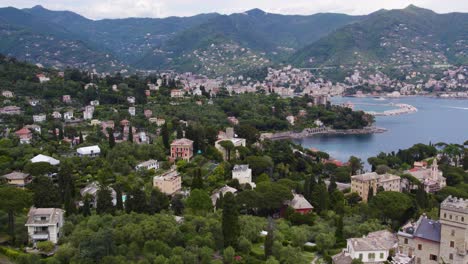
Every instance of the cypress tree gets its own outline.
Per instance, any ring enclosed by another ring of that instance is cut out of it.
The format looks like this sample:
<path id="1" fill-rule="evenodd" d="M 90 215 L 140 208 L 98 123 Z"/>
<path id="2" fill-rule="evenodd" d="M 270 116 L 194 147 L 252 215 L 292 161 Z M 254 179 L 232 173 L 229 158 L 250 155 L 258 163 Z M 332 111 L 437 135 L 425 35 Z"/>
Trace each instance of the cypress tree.
<path id="1" fill-rule="evenodd" d="M 372 198 L 374 195 L 374 190 L 372 186 L 369 186 L 368 194 L 368 198 L 367 201 L 369 202 Z"/>
<path id="2" fill-rule="evenodd" d="M 314 206 L 317 210 L 319 212 L 325 211 L 329 209 L 330 202 L 329 195 L 326 185 L 324 182 L 320 181 L 321 182 L 316 185 L 315 184 L 312 194 L 312 202 Z"/>
<path id="3" fill-rule="evenodd" d="M 237 205 L 234 195 L 229 192 L 223 197 L 223 204 L 222 225 L 222 229 L 224 240 L 224 247 L 226 248 L 230 246 L 233 247 L 237 246 L 237 242 L 240 235 L 239 216 Z"/>
<path id="4" fill-rule="evenodd" d="M 114 188 L 116 192 L 116 210 L 122 210 L 125 208 L 123 208 L 122 191 L 120 186 L 118 185 L 117 184 Z"/>
<path id="5" fill-rule="evenodd" d="M 183 138 L 183 130 L 181 126 L 179 124 L 177 127 L 177 137 L 178 139 Z"/>
<path id="6" fill-rule="evenodd" d="M 336 222 L 335 238 L 336 238 L 337 243 L 339 243 L 344 241 L 343 230 L 343 217 L 341 216 L 339 216 Z"/>
<path id="7" fill-rule="evenodd" d="M 219 197 L 216 201 L 215 208 L 218 209 L 222 209 L 223 205 L 223 196 L 222 192 L 220 192 Z"/>
<path id="8" fill-rule="evenodd" d="M 109 147 L 112 148 L 115 146 L 115 140 L 114 133 L 113 129 L 110 129 L 109 132 Z"/>
<path id="9" fill-rule="evenodd" d="M 107 187 L 103 186 L 101 186 L 99 190 L 97 192 L 97 199 L 96 212 L 99 214 L 113 213 L 114 211 L 114 207 L 112 201 L 112 194 L 111 190 Z"/>
<path id="10" fill-rule="evenodd" d="M 72 192 L 73 192 L 70 188 L 72 187 L 69 185 L 67 185 L 64 191 L 64 200 L 63 198 L 64 204 L 64 208 L 67 216 L 69 216 L 75 213 L 76 212 L 76 208 Z"/>
<path id="11" fill-rule="evenodd" d="M 143 190 L 136 188 L 138 189 L 134 189 L 131 193 L 132 197 L 131 206 L 131 211 L 138 213 L 145 213 L 147 210 L 147 202 L 146 195 Z"/>
<path id="12" fill-rule="evenodd" d="M 275 238 L 274 233 L 275 228 L 274 226 L 274 222 L 271 217 L 268 218 L 267 231 L 267 235 L 264 242 L 264 252 L 265 258 L 267 258 L 273 255 L 273 246 Z"/>
<path id="13" fill-rule="evenodd" d="M 163 142 L 164 145 L 166 149 L 168 149 L 170 148 L 169 137 L 169 133 L 168 129 L 167 124 L 164 124 L 161 129 L 161 134 Z"/>
<path id="14" fill-rule="evenodd" d="M 330 194 L 334 192 L 335 189 L 336 191 L 337 187 L 336 181 L 334 176 L 331 176 L 330 179 L 330 183 L 328 187 L 328 191 Z"/>
<path id="15" fill-rule="evenodd" d="M 87 194 L 87 196 L 85 196 L 84 200 L 84 204 L 82 210 L 82 215 L 86 217 L 91 215 L 91 207 L 90 202 L 90 198 Z"/>
<path id="16" fill-rule="evenodd" d="M 81 130 L 79 133 L 79 144 L 83 144 L 84 142 L 83 136 Z"/>
<path id="17" fill-rule="evenodd" d="M 62 127 L 59 127 L 59 135 L 58 136 L 59 140 L 63 140 L 64 138 L 63 131 Z"/>
<path id="18" fill-rule="evenodd" d="M 129 126 L 128 139 L 128 141 L 133 143 L 133 127 L 131 126 Z"/>
<path id="19" fill-rule="evenodd" d="M 201 169 L 199 168 L 198 167 L 195 171 L 192 183 L 192 189 L 203 189 L 203 181 L 201 173 Z"/>
<path id="20" fill-rule="evenodd" d="M 428 208 L 428 199 L 427 194 L 424 189 L 424 185 L 423 184 L 419 184 L 419 185 L 416 192 L 416 200 L 417 204 L 420 208 L 424 209 Z"/>

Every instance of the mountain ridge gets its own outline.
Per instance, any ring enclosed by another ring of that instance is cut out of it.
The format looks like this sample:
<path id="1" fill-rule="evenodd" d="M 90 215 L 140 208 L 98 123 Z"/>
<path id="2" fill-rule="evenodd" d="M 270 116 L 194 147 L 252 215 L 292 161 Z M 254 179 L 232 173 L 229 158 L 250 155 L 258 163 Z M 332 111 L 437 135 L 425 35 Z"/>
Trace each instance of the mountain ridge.
<path id="1" fill-rule="evenodd" d="M 216 13 L 209 13 L 186 17 L 105 19 L 93 20 L 71 11 L 53 11 L 38 5 L 31 8 L 19 9 L 11 7 L 0 9 L 0 52 L 21 59 L 57 67 L 69 66 L 110 70 L 129 69 L 161 70 L 168 69 L 197 72 L 214 75 L 224 75 L 237 72 L 242 68 L 271 66 L 280 63 L 291 63 L 298 66 L 313 66 L 343 64 L 352 64 L 360 62 L 387 63 L 399 54 L 398 48 L 407 46 L 413 56 L 419 48 L 443 59 L 432 60 L 436 63 L 466 63 L 466 34 L 461 29 L 468 26 L 467 13 L 438 14 L 431 10 L 410 5 L 402 9 L 378 10 L 367 15 L 357 16 L 335 13 L 318 13 L 310 15 L 286 15 L 266 12 L 257 8 L 227 15 Z M 398 24 L 409 24 L 408 32 L 398 28 Z M 427 60 L 428 56 L 415 59 Z"/>

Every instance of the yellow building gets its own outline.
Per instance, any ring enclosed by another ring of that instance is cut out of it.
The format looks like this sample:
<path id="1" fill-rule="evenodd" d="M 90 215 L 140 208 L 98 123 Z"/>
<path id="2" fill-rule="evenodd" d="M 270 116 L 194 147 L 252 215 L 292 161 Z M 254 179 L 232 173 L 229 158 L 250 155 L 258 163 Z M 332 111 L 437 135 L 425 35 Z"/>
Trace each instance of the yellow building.
<path id="1" fill-rule="evenodd" d="M 15 171 L 15 172 L 10 173 L 3 176 L 1 177 L 4 178 L 6 180 L 7 184 L 19 187 L 23 187 L 28 184 L 32 181 L 32 176 L 29 174 L 24 173 Z"/>
<path id="2" fill-rule="evenodd" d="M 168 195 L 172 195 L 177 192 L 181 190 L 182 186 L 182 182 L 181 177 L 177 171 L 178 170 L 171 170 L 161 175 L 155 176 L 153 179 L 153 186 L 158 188 L 162 192 Z"/>
<path id="3" fill-rule="evenodd" d="M 374 196 L 376 194 L 379 187 L 382 187 L 386 191 L 390 191 L 401 192 L 401 178 L 398 176 L 390 174 L 384 174 L 380 175 L 374 172 L 370 172 L 372 173 L 368 173 L 352 176 L 351 179 L 351 192 L 355 192 L 359 194 L 363 201 L 367 203 L 370 189 L 372 188 Z"/>

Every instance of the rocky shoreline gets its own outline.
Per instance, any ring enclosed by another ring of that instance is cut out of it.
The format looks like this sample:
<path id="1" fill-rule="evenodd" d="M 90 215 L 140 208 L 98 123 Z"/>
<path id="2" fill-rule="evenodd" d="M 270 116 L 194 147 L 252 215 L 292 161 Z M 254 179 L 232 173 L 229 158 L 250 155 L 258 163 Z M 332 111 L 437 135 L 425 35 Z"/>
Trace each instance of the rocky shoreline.
<path id="1" fill-rule="evenodd" d="M 260 137 L 261 140 L 267 139 L 271 140 L 292 139 L 299 139 L 313 136 L 318 135 L 355 135 L 370 134 L 383 133 L 387 131 L 387 129 L 373 126 L 371 127 L 367 127 L 360 129 L 343 129 L 321 128 L 307 128 L 300 132 L 288 131 L 284 132 L 270 133 L 262 133 Z"/>

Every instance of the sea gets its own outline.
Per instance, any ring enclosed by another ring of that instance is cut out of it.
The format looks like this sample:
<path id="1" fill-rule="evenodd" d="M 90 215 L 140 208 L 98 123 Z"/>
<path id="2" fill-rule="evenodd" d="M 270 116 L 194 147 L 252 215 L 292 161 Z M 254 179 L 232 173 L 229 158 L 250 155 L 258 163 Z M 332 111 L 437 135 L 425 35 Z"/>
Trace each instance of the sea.
<path id="1" fill-rule="evenodd" d="M 361 158 L 366 163 L 365 167 L 368 169 L 367 159 L 382 152 L 389 152 L 407 148 L 417 143 L 434 144 L 439 142 L 463 144 L 468 138 L 468 99 L 444 99 L 428 97 L 375 98 L 369 97 L 362 98 L 352 97 L 334 97 L 330 100 L 334 104 L 352 103 L 355 110 L 372 111 L 382 112 L 386 110 L 397 109 L 392 104 L 402 103 L 411 105 L 417 108 L 418 112 L 394 116 L 377 116 L 374 126 L 386 128 L 387 132 L 379 134 L 361 135 L 320 135 L 294 140 L 306 148 L 315 148 L 328 153 L 335 159 L 342 161 L 347 161 L 351 155 Z"/>

